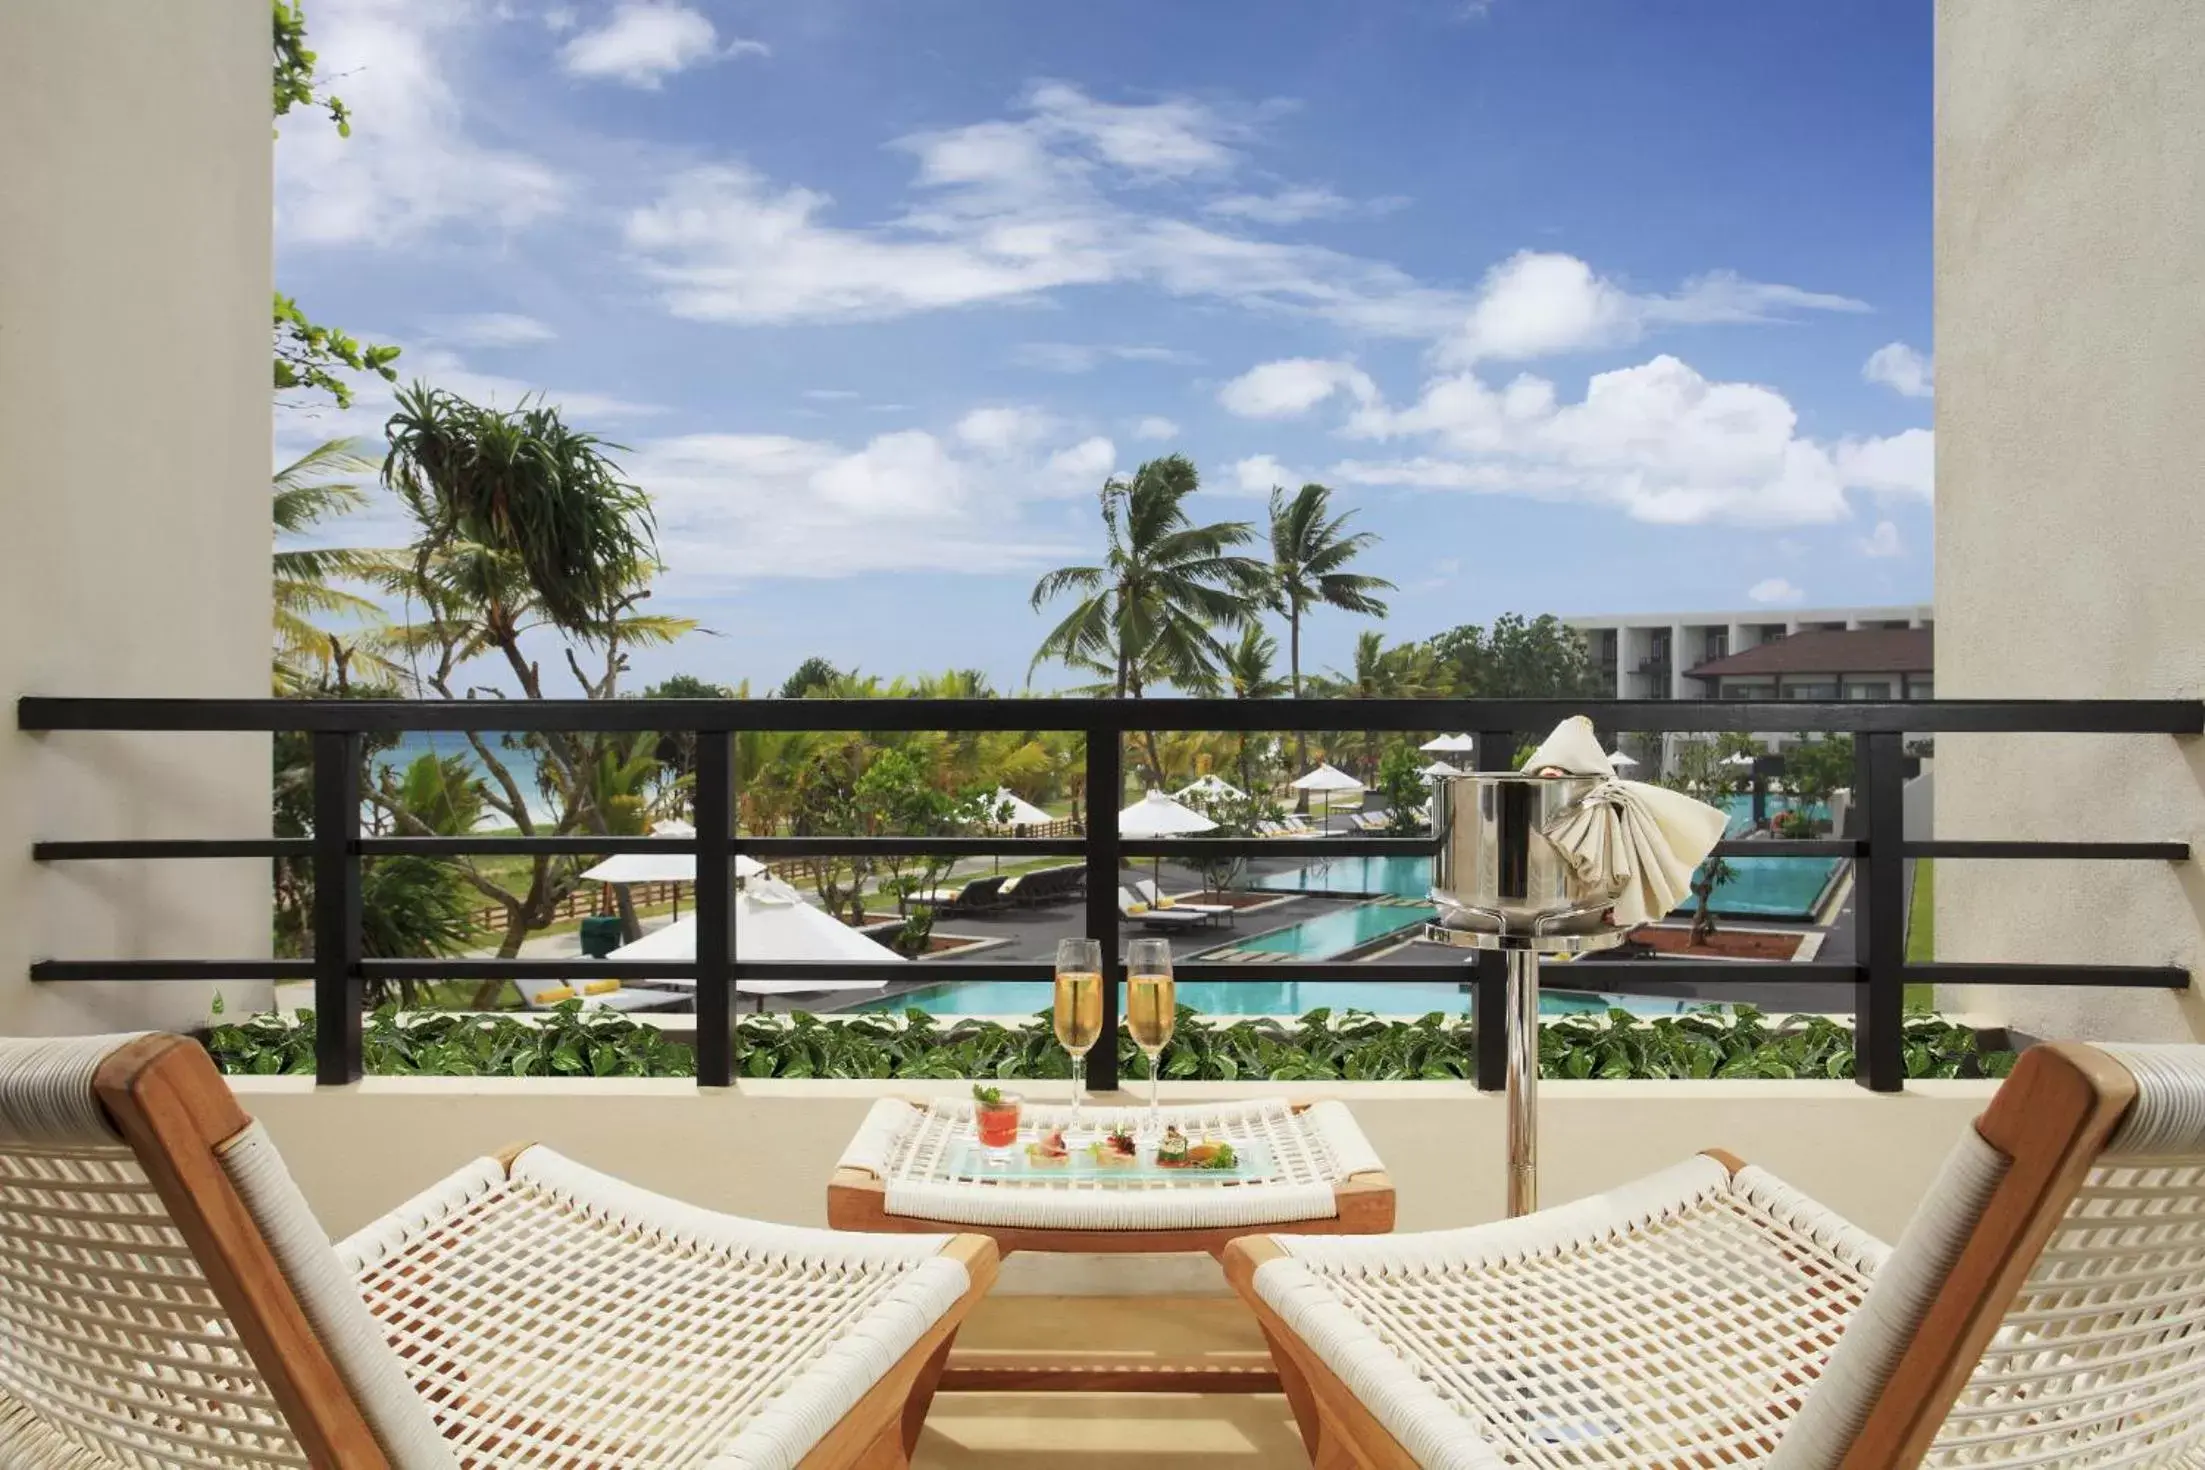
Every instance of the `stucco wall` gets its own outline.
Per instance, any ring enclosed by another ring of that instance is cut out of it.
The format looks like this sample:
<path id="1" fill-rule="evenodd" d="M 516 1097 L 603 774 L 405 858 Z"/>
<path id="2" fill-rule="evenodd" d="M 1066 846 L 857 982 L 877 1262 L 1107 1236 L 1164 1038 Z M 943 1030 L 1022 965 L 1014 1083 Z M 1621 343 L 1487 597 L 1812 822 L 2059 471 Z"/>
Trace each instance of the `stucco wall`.
<path id="1" fill-rule="evenodd" d="M 1937 29 L 1936 348 L 1938 693 L 1945 697 L 2200 697 L 2205 688 L 2205 206 L 2205 7 L 2188 0 L 1939 0 Z M 2186 840 L 2205 852 L 2205 747 L 2160 737 L 1939 737 L 1939 837 Z M 2200 969 L 2205 876 L 2191 865 L 1938 863 L 1938 959 L 2182 963 Z M 2121 1039 L 2205 1037 L 2205 1005 L 2166 992 L 2071 990 L 1960 992 L 1947 1005 L 2003 1015 L 2034 1034 Z"/>
<path id="2" fill-rule="evenodd" d="M 960 1094 L 965 1083 L 744 1082 L 729 1090 L 701 1091 L 688 1082 L 384 1078 L 318 1091 L 304 1078 L 232 1078 L 245 1109 L 266 1124 L 325 1227 L 338 1237 L 361 1227 L 471 1159 L 518 1141 L 540 1141 L 595 1168 L 703 1206 L 793 1224 L 824 1224 L 825 1186 L 835 1161 L 876 1097 Z M 1930 1081 L 1878 1095 L 1844 1082 L 1550 1082 L 1541 1087 L 1542 1200 L 1554 1205 L 1630 1181 L 1709 1147 L 1724 1147 L 1775 1172 L 1886 1240 L 1895 1239 L 1959 1134 L 1986 1105 L 1995 1083 Z M 1396 1184 L 1401 1230 L 1448 1228 L 1497 1218 L 1504 1212 L 1504 1100 L 1455 1083 L 1341 1084 L 1306 1091 L 1346 1099 Z M 1008 1290 L 1170 1294 L 1223 1288 L 1215 1267 L 1203 1258 L 1143 1258 L 1133 1269 L 1121 1258 L 1015 1257 L 1004 1279 Z M 1167 1089 L 1167 1101 L 1266 1094 L 1264 1085 L 1185 1084 Z"/>
<path id="3" fill-rule="evenodd" d="M 13 726 L 18 695 L 260 695 L 268 691 L 270 152 L 268 13 L 242 0 L 20 0 L 0 6 L 0 526 L 0 995 L 0 1031 L 66 1031 L 193 1021 L 206 1015 L 207 991 L 195 985 L 31 987 L 24 972 L 33 956 L 248 956 L 267 952 L 266 864 L 79 865 L 41 873 L 28 859 L 34 837 L 253 836 L 267 832 L 268 756 L 261 737 L 23 736 Z M 231 1001 L 256 1003 L 266 987 L 226 985 Z"/>

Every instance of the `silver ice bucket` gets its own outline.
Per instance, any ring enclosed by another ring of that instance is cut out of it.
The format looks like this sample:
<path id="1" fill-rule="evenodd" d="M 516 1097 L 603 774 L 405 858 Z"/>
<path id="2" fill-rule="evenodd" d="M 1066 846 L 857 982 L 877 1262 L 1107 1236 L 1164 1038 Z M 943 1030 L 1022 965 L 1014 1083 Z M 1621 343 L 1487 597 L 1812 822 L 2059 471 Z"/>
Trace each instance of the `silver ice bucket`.
<path id="1" fill-rule="evenodd" d="M 1516 773 L 1477 773 L 1439 778 L 1433 789 L 1434 832 L 1439 843 L 1430 898 L 1439 909 L 1438 924 L 1450 929 L 1509 934 L 1573 934 L 1605 929 L 1604 915 L 1622 889 L 1620 884 L 1594 885 L 1581 881 L 1559 848 L 1545 835 L 1546 829 L 1567 819 L 1602 782 L 1594 776 L 1535 776 Z"/>

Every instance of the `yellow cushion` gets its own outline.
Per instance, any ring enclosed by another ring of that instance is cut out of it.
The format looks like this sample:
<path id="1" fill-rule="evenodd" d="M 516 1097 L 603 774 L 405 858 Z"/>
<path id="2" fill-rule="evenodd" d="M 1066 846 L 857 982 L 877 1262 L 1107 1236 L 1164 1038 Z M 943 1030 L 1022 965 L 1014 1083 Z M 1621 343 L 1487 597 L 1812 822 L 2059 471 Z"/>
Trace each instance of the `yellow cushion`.
<path id="1" fill-rule="evenodd" d="M 540 991 L 535 998 L 535 1003 L 542 1005 L 550 1005 L 576 998 L 576 992 L 571 985 L 560 985 Z"/>
<path id="2" fill-rule="evenodd" d="M 1174 898 L 1164 897 L 1157 900 L 1156 907 L 1160 909 L 1170 909 L 1175 907 L 1177 902 Z"/>
<path id="3" fill-rule="evenodd" d="M 1125 912 L 1130 915 L 1137 915 L 1144 914 L 1149 911 L 1150 906 L 1146 903 L 1137 902 L 1128 906 Z"/>
<path id="4" fill-rule="evenodd" d="M 585 996 L 595 996 L 618 992 L 621 988 L 622 982 L 616 978 L 607 978 L 584 983 L 580 988 L 580 993 Z"/>

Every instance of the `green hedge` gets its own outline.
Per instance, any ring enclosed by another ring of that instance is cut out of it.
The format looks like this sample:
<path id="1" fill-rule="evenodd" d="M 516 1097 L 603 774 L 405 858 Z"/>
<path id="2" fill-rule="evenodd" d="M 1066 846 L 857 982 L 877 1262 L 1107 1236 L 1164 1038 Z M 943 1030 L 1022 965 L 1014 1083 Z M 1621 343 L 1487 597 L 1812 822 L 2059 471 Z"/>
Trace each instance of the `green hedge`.
<path id="1" fill-rule="evenodd" d="M 1040 1080 L 1069 1078 L 1069 1060 L 1051 1034 L 1045 1012 L 1015 1028 L 971 1018 L 948 1021 L 910 1010 L 901 1017 L 871 1013 L 827 1020 L 804 1013 L 742 1017 L 736 1031 L 736 1071 L 753 1078 L 982 1078 Z M 1541 1028 L 1542 1075 L 1552 1078 L 1851 1078 L 1854 1073 L 1851 1029 L 1825 1018 L 1793 1016 L 1775 1024 L 1749 1006 L 1649 1019 L 1620 1010 L 1548 1020 Z M 1465 1080 L 1475 1073 L 1471 1023 L 1435 1012 L 1411 1023 L 1319 1008 L 1291 1023 L 1250 1018 L 1220 1023 L 1182 1006 L 1177 1033 L 1164 1055 L 1164 1076 L 1188 1081 Z M 370 1074 L 521 1076 L 694 1076 L 694 1054 L 653 1026 L 570 1002 L 539 1018 L 376 1012 L 365 1027 L 365 1064 Z M 258 1015 L 214 1028 L 207 1043 L 221 1069 L 242 1075 L 313 1072 L 312 1013 Z M 2013 1052 L 1979 1050 L 1973 1031 L 1922 1013 L 1906 1020 L 1905 1059 L 1910 1078 L 2004 1076 L 2014 1062 Z M 1122 1076 L 1146 1078 L 1147 1062 L 1128 1037 L 1120 1036 Z"/>

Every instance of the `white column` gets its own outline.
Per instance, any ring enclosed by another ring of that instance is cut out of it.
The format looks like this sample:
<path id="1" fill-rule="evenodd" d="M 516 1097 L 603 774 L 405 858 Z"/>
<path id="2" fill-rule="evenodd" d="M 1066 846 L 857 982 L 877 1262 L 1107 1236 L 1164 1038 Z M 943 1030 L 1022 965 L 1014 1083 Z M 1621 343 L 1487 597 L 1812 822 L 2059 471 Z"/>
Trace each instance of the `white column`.
<path id="1" fill-rule="evenodd" d="M 269 949 L 268 863 L 227 861 L 35 866 L 28 855 L 34 838 L 253 837 L 269 830 L 269 755 L 265 737 L 17 733 L 13 706 L 20 695 L 261 696 L 269 692 L 271 149 L 269 16 L 249 0 L 36 0 L 0 5 L 0 518 L 0 698 L 0 1032 L 56 1032 L 204 1022 L 209 988 L 192 985 L 29 985 L 24 971 L 34 957 L 253 957 Z M 232 1006 L 265 1004 L 266 984 L 221 986 Z"/>
<path id="2" fill-rule="evenodd" d="M 2205 694 L 2205 586 L 2194 552 L 2205 543 L 2205 418 L 2196 405 L 2205 367 L 2205 45 L 2205 8 L 2190 0 L 1940 0 L 1936 27 L 1937 693 L 1940 697 L 2182 697 Z M 1951 838 L 2186 840 L 2205 853 L 2205 750 L 2164 736 L 1938 736 L 1937 832 Z M 1936 879 L 1938 959 L 2175 963 L 2205 969 L 2205 886 L 2197 863 L 1941 863 Z M 1949 994 L 1944 1003 L 2001 1016 L 2036 1036 L 2183 1040 L 2205 1035 L 2197 992 L 2031 989 Z"/>

